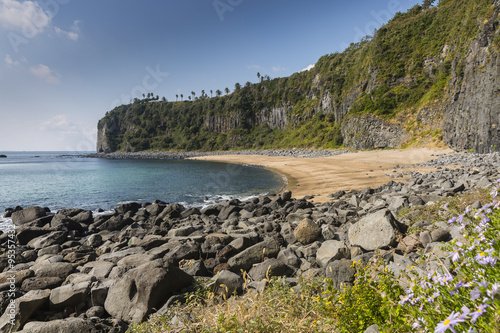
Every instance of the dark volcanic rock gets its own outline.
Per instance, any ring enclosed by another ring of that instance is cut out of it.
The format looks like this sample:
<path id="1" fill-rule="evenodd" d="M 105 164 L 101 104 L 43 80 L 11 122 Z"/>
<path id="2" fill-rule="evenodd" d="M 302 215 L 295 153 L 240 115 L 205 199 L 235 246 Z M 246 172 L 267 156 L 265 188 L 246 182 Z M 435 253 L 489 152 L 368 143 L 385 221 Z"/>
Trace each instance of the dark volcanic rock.
<path id="1" fill-rule="evenodd" d="M 265 240 L 246 249 L 233 257 L 229 259 L 228 263 L 234 271 L 240 271 L 240 269 L 247 270 L 251 268 L 253 264 L 261 262 L 267 257 L 275 257 L 279 253 L 280 247 L 279 243 L 275 240 L 271 238 L 266 238 Z"/>
<path id="2" fill-rule="evenodd" d="M 177 291 L 192 284 L 192 277 L 173 265 L 169 265 L 165 267 L 158 266 L 156 262 L 151 262 L 129 271 L 118 281 L 110 287 L 104 306 L 106 311 L 114 317 L 122 320 L 128 323 L 135 322 L 142 322 L 155 308 L 159 309 L 165 301 Z"/>
<path id="3" fill-rule="evenodd" d="M 12 215 L 12 221 L 15 225 L 20 226 L 24 224 L 35 220 L 41 217 L 45 217 L 47 212 L 46 212 L 45 208 L 34 206 L 35 207 L 30 207 L 22 210 L 13 212 Z"/>

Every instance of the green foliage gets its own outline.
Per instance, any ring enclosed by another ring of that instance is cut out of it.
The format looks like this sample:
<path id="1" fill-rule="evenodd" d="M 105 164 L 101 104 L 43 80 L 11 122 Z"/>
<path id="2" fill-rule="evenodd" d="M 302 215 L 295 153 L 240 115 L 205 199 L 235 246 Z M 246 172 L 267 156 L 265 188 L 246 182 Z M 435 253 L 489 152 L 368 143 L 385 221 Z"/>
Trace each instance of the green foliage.
<path id="1" fill-rule="evenodd" d="M 353 262 L 352 267 L 356 268 L 356 279 L 353 286 L 346 286 L 340 290 L 336 289 L 331 282 L 331 280 L 328 280 L 326 290 L 321 297 L 316 298 L 324 314 L 336 328 L 338 332 L 346 333 L 355 332 L 363 332 L 365 329 L 374 324 L 381 326 L 387 323 L 397 321 L 398 314 L 393 314 L 392 308 L 396 305 L 395 300 L 404 294 L 403 288 L 399 286 L 397 281 L 392 274 L 386 271 L 382 274 L 378 274 L 377 269 L 380 267 L 362 266 L 361 261 Z"/>
<path id="2" fill-rule="evenodd" d="M 494 200 L 477 211 L 468 208 L 457 216 L 450 219 L 448 223 L 457 225 L 461 231 L 464 242 L 454 241 L 446 247 L 453 263 L 449 271 L 444 264 L 433 274 L 423 276 L 416 273 L 407 275 L 406 279 L 411 282 L 411 288 L 406 289 L 406 294 L 393 309 L 394 314 L 403 314 L 402 319 L 403 325 L 399 328 L 398 332 L 426 332 L 434 330 L 436 332 L 454 331 L 465 332 L 500 332 L 498 321 L 500 317 L 500 270 L 497 263 L 500 258 L 500 245 L 497 241 L 500 235 L 500 217 L 499 204 L 496 198 L 498 189 L 494 189 L 491 193 Z M 390 329 L 390 324 L 385 326 Z"/>
<path id="3" fill-rule="evenodd" d="M 436 7 L 431 6 L 435 1 L 425 0 L 422 5 L 416 5 L 405 13 L 399 13 L 372 36 L 365 37 L 360 42 L 351 44 L 344 52 L 322 56 L 311 70 L 296 73 L 288 77 L 272 79 L 265 75 L 259 75 L 260 82 L 253 84 L 247 82 L 244 86 L 236 82 L 233 93 L 225 87 L 225 96 L 219 88 L 212 99 L 202 95 L 191 102 L 167 102 L 152 98 L 137 100 L 132 104 L 119 106 L 105 116 L 100 126 L 107 125 L 107 136 L 111 150 L 208 150 L 277 147 L 337 147 L 342 144 L 339 127 L 342 120 L 325 115 L 325 96 L 332 100 L 333 113 L 347 109 L 352 113 L 371 113 L 384 118 L 392 118 L 404 110 L 414 110 L 428 101 L 444 98 L 446 89 L 452 74 L 452 62 L 457 61 L 456 72 L 459 78 L 463 76 L 465 60 L 471 41 L 476 38 L 484 19 L 490 19 L 494 12 L 490 0 L 441 0 Z M 286 120 L 291 123 L 287 128 L 277 127 L 265 119 L 273 108 L 287 108 Z M 493 43 L 498 48 L 500 44 L 498 33 Z"/>

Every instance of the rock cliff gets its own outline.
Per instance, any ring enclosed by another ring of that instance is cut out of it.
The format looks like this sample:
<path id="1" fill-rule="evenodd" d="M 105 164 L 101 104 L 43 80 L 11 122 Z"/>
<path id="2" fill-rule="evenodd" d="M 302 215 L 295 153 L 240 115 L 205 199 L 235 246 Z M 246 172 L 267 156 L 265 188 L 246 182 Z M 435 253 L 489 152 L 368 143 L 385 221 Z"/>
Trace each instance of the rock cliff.
<path id="1" fill-rule="evenodd" d="M 212 98 L 202 96 L 193 101 L 175 102 L 152 102 L 148 100 L 136 100 L 133 104 L 120 106 L 109 112 L 98 124 L 97 152 L 156 150 L 219 150 L 231 148 L 248 148 L 304 146 L 331 147 L 341 144 L 355 149 L 396 148 L 411 142 L 420 142 L 420 137 L 430 134 L 457 150 L 472 150 L 483 153 L 500 150 L 500 59 L 499 0 L 486 1 L 445 0 L 437 6 L 427 8 L 417 5 L 407 13 L 399 14 L 377 32 L 374 37 L 352 45 L 343 52 L 321 57 L 312 69 L 283 78 L 262 80 L 255 84 L 248 83 L 229 94 Z"/>
<path id="2" fill-rule="evenodd" d="M 444 125 L 443 132 L 446 143 L 451 147 L 458 150 L 465 150 L 472 149 L 477 152 L 487 153 L 488 152 L 497 151 L 500 147 L 500 58 L 492 43 L 499 36 L 498 25 L 498 15 L 500 7 L 500 1 L 496 1 L 496 10 L 492 17 L 487 20 L 477 38 L 472 43 L 462 64 L 459 64 L 459 60 L 455 59 L 455 68 L 450 85 L 450 100 L 444 111 Z M 463 65 L 463 69 L 458 68 Z"/>

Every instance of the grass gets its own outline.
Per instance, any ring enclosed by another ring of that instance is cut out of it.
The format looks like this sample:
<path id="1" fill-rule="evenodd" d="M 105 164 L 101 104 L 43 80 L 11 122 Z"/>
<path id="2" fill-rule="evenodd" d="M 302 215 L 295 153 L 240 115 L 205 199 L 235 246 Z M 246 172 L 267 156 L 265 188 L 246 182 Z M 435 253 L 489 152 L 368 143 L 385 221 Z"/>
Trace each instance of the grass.
<path id="1" fill-rule="evenodd" d="M 462 212 L 470 205 L 477 201 L 484 203 L 491 199 L 488 190 L 482 189 L 476 189 L 462 194 L 451 197 L 444 198 L 432 205 L 428 206 L 417 206 L 409 208 L 403 208 L 398 215 L 398 219 L 409 219 L 407 223 L 410 227 L 407 233 L 410 234 L 420 231 L 412 226 L 417 222 L 422 221 L 426 221 L 432 224 L 439 221 L 446 221 Z"/>

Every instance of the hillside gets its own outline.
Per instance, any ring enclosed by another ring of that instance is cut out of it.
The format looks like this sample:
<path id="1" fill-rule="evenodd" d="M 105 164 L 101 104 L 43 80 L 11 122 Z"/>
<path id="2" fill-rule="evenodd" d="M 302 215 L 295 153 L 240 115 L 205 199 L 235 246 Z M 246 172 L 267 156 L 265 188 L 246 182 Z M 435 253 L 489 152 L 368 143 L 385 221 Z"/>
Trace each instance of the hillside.
<path id="1" fill-rule="evenodd" d="M 232 93 L 224 95 L 220 92 L 213 98 L 204 93 L 192 101 L 164 102 L 147 98 L 115 108 L 99 121 L 97 152 L 156 150 L 213 150 L 282 147 L 320 147 L 331 148 L 343 145 L 357 149 L 383 148 L 442 141 L 454 149 L 487 152 L 500 149 L 500 134 L 497 127 L 500 114 L 500 60 L 498 54 L 500 47 L 499 18 L 500 0 L 441 0 L 437 6 L 417 5 L 405 13 L 397 13 L 393 19 L 377 31 L 374 36 L 352 44 L 343 52 L 322 56 L 311 70 L 293 74 L 289 77 L 272 79 L 267 76 L 260 77 L 260 83 L 236 84 Z"/>

